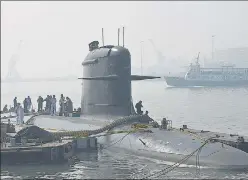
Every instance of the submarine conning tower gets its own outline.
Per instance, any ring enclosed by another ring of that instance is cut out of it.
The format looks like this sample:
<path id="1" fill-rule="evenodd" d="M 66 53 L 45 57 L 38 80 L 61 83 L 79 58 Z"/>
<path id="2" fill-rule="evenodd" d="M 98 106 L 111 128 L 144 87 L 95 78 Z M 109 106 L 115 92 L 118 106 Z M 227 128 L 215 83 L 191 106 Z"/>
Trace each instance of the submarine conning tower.
<path id="1" fill-rule="evenodd" d="M 130 53 L 128 49 L 121 46 L 116 46 L 110 45 L 98 47 L 99 43 L 98 41 L 94 41 L 89 44 L 89 51 L 90 51 L 82 63 L 83 69 L 83 77 L 78 79 L 83 79 L 82 86 L 82 90 L 81 109 L 83 115 L 101 115 L 124 116 L 128 116 L 135 113 L 132 100 L 131 89 L 131 80 L 138 80 L 158 78 L 159 77 L 143 76 L 131 76 L 131 57 Z"/>

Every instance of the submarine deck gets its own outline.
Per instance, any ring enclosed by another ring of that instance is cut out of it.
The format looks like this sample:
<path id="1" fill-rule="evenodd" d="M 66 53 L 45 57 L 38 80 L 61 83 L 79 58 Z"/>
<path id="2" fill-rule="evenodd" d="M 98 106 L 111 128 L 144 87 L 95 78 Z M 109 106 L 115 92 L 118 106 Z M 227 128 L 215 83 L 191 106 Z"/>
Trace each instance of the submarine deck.
<path id="1" fill-rule="evenodd" d="M 113 120 L 99 117 L 94 119 L 89 119 L 86 117 L 67 117 L 55 116 L 41 115 L 38 117 L 36 117 L 34 124 L 49 131 L 61 131 L 62 128 L 64 131 L 66 126 L 66 130 L 92 130 L 104 127 L 113 122 Z M 182 131 L 178 128 L 173 128 L 170 130 L 175 131 L 180 131 L 180 133 L 185 133 L 189 134 L 193 137 L 203 140 L 206 140 L 211 137 L 215 137 L 214 140 L 231 146 L 239 149 L 247 153 L 248 153 L 248 137 L 242 135 L 244 142 L 239 142 L 237 138 L 241 136 L 236 134 L 231 134 L 216 132 L 211 132 L 211 131 L 191 129 L 189 128 Z M 23 127 L 17 127 L 17 129 L 21 129 Z M 53 129 L 48 129 L 50 128 L 55 128 Z"/>
<path id="2" fill-rule="evenodd" d="M 182 133 L 187 133 L 194 137 L 198 138 L 199 139 L 206 140 L 210 138 L 210 137 L 214 137 L 216 138 L 212 138 L 215 140 L 239 149 L 247 153 L 248 153 L 248 137 L 246 136 L 241 136 L 244 138 L 244 142 L 239 142 L 238 139 L 241 135 L 234 134 L 230 134 L 218 132 L 214 132 L 203 130 L 198 130 L 189 128 L 182 131 L 181 132 L 179 128 L 172 128 L 173 131 L 179 131 Z M 78 118 L 72 117 L 59 117 L 53 116 L 51 118 L 57 121 L 58 123 L 61 122 L 73 124 L 75 128 L 75 122 L 77 126 L 79 123 L 84 125 L 86 124 L 91 127 L 82 126 L 85 128 L 82 130 L 91 129 L 95 129 L 106 126 L 106 125 L 110 124 L 114 121 L 109 119 L 108 120 L 104 120 L 100 118 L 100 117 L 94 120 L 90 120 L 85 117 Z M 50 119 L 50 117 L 43 116 L 40 117 L 36 119 L 42 118 L 34 123 L 38 125 L 42 126 L 41 121 L 44 122 L 45 119 Z"/>
<path id="3" fill-rule="evenodd" d="M 248 153 L 248 137 L 246 136 L 241 136 L 237 134 L 230 134 L 215 132 L 199 130 L 191 129 L 184 129 L 184 132 L 191 133 L 189 134 L 195 135 L 205 140 L 211 137 L 215 137 L 214 136 L 217 138 L 213 138 L 213 140 L 226 144 L 239 149 L 247 153 Z M 243 141 L 241 142 L 237 139 L 241 137 L 243 137 Z"/>

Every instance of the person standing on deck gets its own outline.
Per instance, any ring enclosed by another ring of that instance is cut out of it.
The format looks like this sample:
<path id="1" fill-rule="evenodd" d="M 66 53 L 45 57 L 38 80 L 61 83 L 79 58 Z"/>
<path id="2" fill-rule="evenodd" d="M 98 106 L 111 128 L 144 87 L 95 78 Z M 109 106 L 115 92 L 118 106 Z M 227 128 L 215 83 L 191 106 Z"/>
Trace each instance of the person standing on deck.
<path id="1" fill-rule="evenodd" d="M 16 124 L 19 125 L 20 124 L 19 121 L 20 121 L 19 118 L 20 120 L 19 115 L 19 111 L 20 103 L 18 103 L 16 109 L 15 108 L 16 114 Z M 24 99 L 24 101 L 25 101 L 25 100 Z"/>
<path id="2" fill-rule="evenodd" d="M 61 96 L 61 97 L 59 101 L 60 109 L 59 116 L 63 116 L 65 112 L 65 99 L 62 93 Z"/>
<path id="3" fill-rule="evenodd" d="M 20 120 L 20 124 L 24 124 L 24 110 L 22 106 L 20 104 L 18 115 L 19 113 Z"/>
<path id="4" fill-rule="evenodd" d="M 48 94 L 47 96 L 43 101 L 47 102 L 46 103 L 45 110 L 45 112 L 49 112 L 50 110 L 49 104 L 50 100 L 49 98 L 50 98 Z"/>
<path id="5" fill-rule="evenodd" d="M 22 107 L 20 103 L 18 103 L 17 108 L 17 118 L 16 116 L 17 120 L 17 124 L 19 125 L 24 123 L 23 118 L 24 120 L 24 109 Z"/>
<path id="6" fill-rule="evenodd" d="M 28 108 L 28 101 L 26 97 L 23 102 L 24 109 L 24 113 L 27 113 L 28 111 L 27 106 Z"/>
<path id="7" fill-rule="evenodd" d="M 14 105 L 14 109 L 18 108 L 17 107 L 17 97 L 15 97 L 13 101 Z"/>
<path id="8" fill-rule="evenodd" d="M 53 95 L 53 98 L 51 100 L 51 114 L 52 116 L 55 115 L 56 111 L 56 103 L 57 101 L 55 95 Z"/>
<path id="9" fill-rule="evenodd" d="M 52 100 L 52 95 L 49 95 L 49 112 L 51 113 Z"/>
<path id="10" fill-rule="evenodd" d="M 27 99 L 27 107 L 28 111 L 31 111 L 32 102 L 30 96 L 28 96 Z"/>
<path id="11" fill-rule="evenodd" d="M 67 111 L 66 116 L 69 116 L 73 111 L 73 104 L 70 98 L 68 97 L 66 97 L 66 105 L 67 109 L 66 107 Z"/>
<path id="12" fill-rule="evenodd" d="M 143 108 L 142 101 L 139 101 L 135 106 L 137 113 L 141 115 L 143 114 L 143 111 L 141 111 L 142 106 Z"/>
<path id="13" fill-rule="evenodd" d="M 37 98 L 38 106 L 38 112 L 42 112 L 43 108 L 43 99 L 40 95 L 38 99 Z"/>
<path id="14" fill-rule="evenodd" d="M 5 113 L 9 112 L 8 107 L 7 109 L 7 105 L 5 105 L 2 112 Z"/>

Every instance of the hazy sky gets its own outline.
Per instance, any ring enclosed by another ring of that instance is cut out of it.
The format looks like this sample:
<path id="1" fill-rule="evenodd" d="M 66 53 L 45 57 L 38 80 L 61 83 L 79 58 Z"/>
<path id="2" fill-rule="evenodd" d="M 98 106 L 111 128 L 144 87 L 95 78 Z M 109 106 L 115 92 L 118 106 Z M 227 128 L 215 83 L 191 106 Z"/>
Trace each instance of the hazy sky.
<path id="1" fill-rule="evenodd" d="M 188 62 L 200 51 L 206 56 L 210 56 L 211 52 L 211 36 L 216 35 L 214 44 L 216 49 L 220 49 L 236 47 L 248 46 L 248 2 L 216 2 L 212 1 L 192 2 L 175 2 L 169 1 L 147 2 L 81 2 L 77 1 L 73 2 L 50 2 L 46 1 L 42 2 L 1 2 L 1 75 L 3 76 L 7 73 L 8 67 L 8 62 L 13 54 L 16 53 L 18 44 L 23 39 L 23 43 L 18 58 L 17 68 L 22 77 L 34 77 L 65 76 L 71 74 L 81 76 L 82 69 L 81 63 L 88 52 L 88 43 L 94 40 L 98 40 L 102 45 L 101 38 L 101 29 L 103 26 L 105 33 L 105 44 L 117 44 L 117 28 L 125 25 L 125 44 L 129 49 L 131 53 L 133 66 L 140 66 L 140 41 L 145 41 L 144 50 L 143 66 L 149 66 L 155 64 L 158 60 L 154 49 L 148 39 L 152 39 L 159 51 L 161 51 L 166 58 L 179 57 L 184 61 Z"/>

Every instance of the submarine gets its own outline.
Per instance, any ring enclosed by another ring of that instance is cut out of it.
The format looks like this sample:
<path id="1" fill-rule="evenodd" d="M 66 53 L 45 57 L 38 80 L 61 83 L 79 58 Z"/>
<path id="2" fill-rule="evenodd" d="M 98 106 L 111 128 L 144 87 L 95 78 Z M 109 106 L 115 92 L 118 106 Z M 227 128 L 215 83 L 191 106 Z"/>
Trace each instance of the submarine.
<path id="1" fill-rule="evenodd" d="M 179 129 L 172 127 L 172 121 L 166 120 L 167 124 L 166 128 L 159 126 L 148 114 L 142 115 L 138 115 L 135 111 L 132 96 L 132 81 L 161 78 L 160 77 L 150 76 L 131 75 L 131 55 L 128 49 L 124 45 L 124 27 L 123 30 L 123 46 L 119 45 L 119 29 L 118 32 L 118 45 L 104 45 L 99 47 L 99 41 L 94 41 L 89 44 L 89 52 L 82 63 L 83 73 L 83 77 L 79 78 L 82 82 L 81 113 L 81 117 L 67 117 L 42 115 L 35 117 L 34 123 L 38 126 L 52 126 L 58 128 L 72 127 L 78 130 L 90 130 L 95 132 L 90 135 L 97 137 L 100 147 L 110 147 L 114 150 L 120 151 L 121 150 L 135 154 L 172 162 L 177 162 L 187 157 L 187 161 L 183 164 L 195 165 L 197 157 L 201 166 L 205 166 L 217 168 L 248 168 L 248 154 L 246 148 L 242 149 L 227 142 L 234 142 L 237 138 L 229 135 L 212 132 L 198 131 L 184 127 Z M 200 148 L 199 154 L 191 154 L 195 151 Z M 244 144 L 247 139 L 245 137 Z"/>

